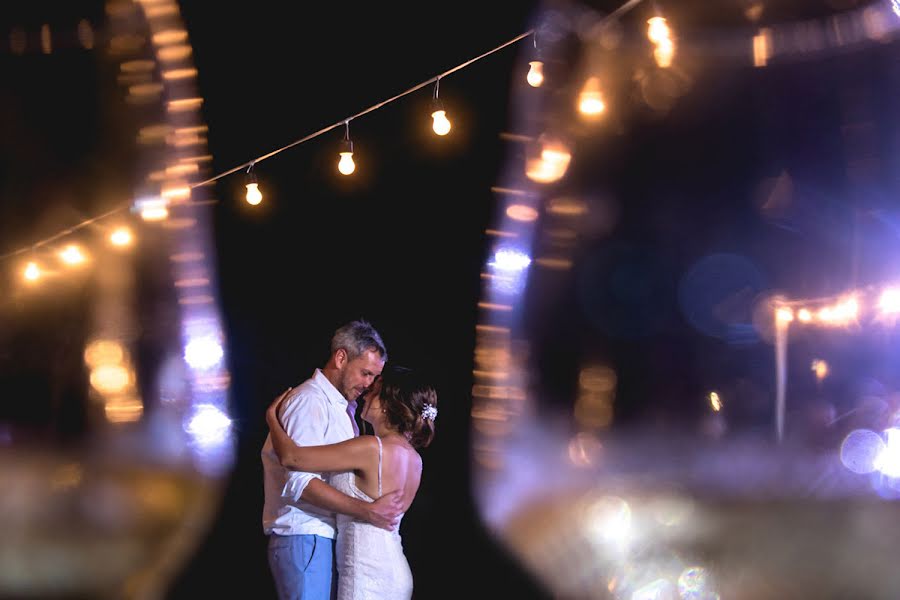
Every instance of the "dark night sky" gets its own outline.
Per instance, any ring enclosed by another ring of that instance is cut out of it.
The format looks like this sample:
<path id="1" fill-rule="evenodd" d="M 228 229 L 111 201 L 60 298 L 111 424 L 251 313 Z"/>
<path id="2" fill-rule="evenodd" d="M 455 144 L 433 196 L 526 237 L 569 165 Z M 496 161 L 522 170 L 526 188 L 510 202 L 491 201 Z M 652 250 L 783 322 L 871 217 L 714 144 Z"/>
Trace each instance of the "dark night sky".
<path id="1" fill-rule="evenodd" d="M 647 402 L 667 390 L 669 402 L 649 407 L 677 417 L 694 416 L 703 406 L 685 404 L 714 386 L 749 397 L 743 413 L 754 423 L 769 423 L 752 401 L 771 392 L 772 347 L 758 338 L 749 317 L 754 296 L 776 288 L 797 296 L 826 295 L 895 275 L 897 130 L 893 114 L 900 76 L 893 43 L 823 61 L 795 61 L 761 70 L 701 51 L 685 54 L 683 67 L 692 83 L 665 116 L 639 107 L 618 113 L 571 169 L 582 189 L 616 198 L 618 219 L 611 231 L 582 240 L 577 273 L 564 280 L 535 275 L 531 329 L 548 394 L 567 398 L 573 367 L 584 350 L 602 348 L 620 374 L 617 415 L 640 419 Z M 367 318 L 382 332 L 392 361 L 429 371 L 439 388 L 440 415 L 435 443 L 425 451 L 423 485 L 402 531 L 419 598 L 546 597 L 484 531 L 471 499 L 469 441 L 474 331 L 489 229 L 497 206 L 490 186 L 497 185 L 512 149 L 499 134 L 518 130 L 510 109 L 513 85 L 520 87 L 526 39 L 443 79 L 439 91 L 455 128 L 445 140 L 430 133 L 430 86 L 351 122 L 358 171 L 347 179 L 335 170 L 340 128 L 280 154 L 255 167 L 266 199 L 255 209 L 245 204 L 240 174 L 224 178 L 214 185 L 214 229 L 220 302 L 227 330 L 232 409 L 239 441 L 235 466 L 212 530 L 172 586 L 170 598 L 230 596 L 239 588 L 258 598 L 273 597 L 261 529 L 262 479 L 259 452 L 266 434 L 263 410 L 278 392 L 303 380 L 325 361 L 331 332 L 350 318 Z M 193 0 L 180 3 L 193 48 L 214 175 L 293 141 L 445 71 L 532 28 L 535 2 L 515 2 L 501 8 L 470 0 L 448 3 L 230 3 Z M 50 93 L 32 92 L 43 103 L 21 106 L 7 87 L 0 99 L 0 122 L 9 135 L 42 128 L 47 138 L 2 144 L 2 196 L 15 196 L 18 172 L 40 181 L 40 165 L 52 164 L 60 180 L 85 185 L 79 174 L 104 172 L 104 166 L 82 156 L 103 151 L 84 141 L 91 126 L 103 120 L 90 98 L 102 84 L 82 81 L 59 107 Z M 21 336 L 40 331 L 33 319 L 54 318 L 66 323 L 87 300 L 75 288 L 73 308 L 47 308 L 23 326 L 3 329 L 4 389 L 21 389 L 30 379 L 8 372 L 15 351 L 37 353 L 49 345 L 78 362 L 77 344 L 56 344 L 75 329 L 44 331 L 36 341 Z M 74 218 L 64 201 L 45 206 L 36 199 L 56 186 L 29 187 L 29 203 L 2 202 L 2 252 L 48 234 L 52 223 Z M 681 2 L 672 17 L 683 35 L 711 44 L 727 25 L 745 31 L 740 2 L 723 3 L 715 14 L 706 2 Z M 896 348 L 886 342 L 861 352 L 849 343 L 814 336 L 798 341 L 797 368 L 807 372 L 809 351 L 824 344 L 831 355 L 869 365 L 873 378 L 883 375 Z M 39 68 L 45 92 L 85 65 L 79 57 L 48 67 L 36 57 L 2 57 L 17 77 Z M 70 3 L 34 3 L 7 14 L 5 24 L 74 16 Z M 794 2 L 766 11 L 764 20 L 821 15 L 824 2 Z M 791 201 L 764 212 L 761 202 L 781 174 L 790 173 Z M 735 318 L 716 320 L 713 309 L 729 296 L 738 298 Z M 860 157 L 871 159 L 864 177 L 853 177 Z M 77 209 L 94 215 L 101 201 Z M 47 370 L 46 377 L 79 377 Z M 95 2 L 83 11 L 99 15 Z"/>

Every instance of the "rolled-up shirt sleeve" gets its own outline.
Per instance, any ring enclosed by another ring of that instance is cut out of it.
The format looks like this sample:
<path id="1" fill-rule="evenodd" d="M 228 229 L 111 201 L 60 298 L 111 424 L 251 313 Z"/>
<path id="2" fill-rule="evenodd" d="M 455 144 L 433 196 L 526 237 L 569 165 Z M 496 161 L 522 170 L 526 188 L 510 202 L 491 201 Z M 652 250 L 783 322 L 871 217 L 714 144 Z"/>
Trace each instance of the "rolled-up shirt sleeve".
<path id="1" fill-rule="evenodd" d="M 328 413 L 326 405 L 327 399 L 314 393 L 299 392 L 296 396 L 292 397 L 285 401 L 280 416 L 281 423 L 290 437 L 300 446 L 322 445 L 326 443 L 324 437 L 327 426 Z M 322 474 L 314 472 L 293 471 L 289 470 L 287 479 L 281 494 L 284 498 L 296 503 L 311 480 L 315 478 L 322 479 Z"/>

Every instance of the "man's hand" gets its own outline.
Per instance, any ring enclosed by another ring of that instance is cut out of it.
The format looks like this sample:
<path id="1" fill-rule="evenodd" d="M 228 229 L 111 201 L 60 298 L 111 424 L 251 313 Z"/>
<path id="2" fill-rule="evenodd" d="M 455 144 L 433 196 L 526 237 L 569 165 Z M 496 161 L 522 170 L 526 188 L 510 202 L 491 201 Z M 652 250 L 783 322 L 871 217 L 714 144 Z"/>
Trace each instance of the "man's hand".
<path id="1" fill-rule="evenodd" d="M 397 527 L 402 510 L 402 490 L 396 490 L 385 494 L 374 502 L 367 505 L 365 520 L 375 526 L 390 531 L 394 531 Z"/>

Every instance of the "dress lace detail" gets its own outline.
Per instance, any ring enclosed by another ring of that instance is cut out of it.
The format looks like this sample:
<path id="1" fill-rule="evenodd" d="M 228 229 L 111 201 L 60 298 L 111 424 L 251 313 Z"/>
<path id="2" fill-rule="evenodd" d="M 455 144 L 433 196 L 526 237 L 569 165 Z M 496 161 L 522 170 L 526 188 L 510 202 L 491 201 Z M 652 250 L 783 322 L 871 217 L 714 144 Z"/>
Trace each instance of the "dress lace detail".
<path id="1" fill-rule="evenodd" d="M 338 576 L 338 600 L 407 600 L 411 598 L 413 586 L 412 575 L 406 558 L 403 552 L 399 529 L 389 532 L 362 521 L 357 521 L 346 515 L 337 515 L 336 555 Z M 344 493 L 368 502 L 375 501 L 356 486 L 355 475 L 352 471 L 333 474 L 331 484 Z M 382 493 L 382 440 L 376 436 L 379 450 L 378 471 L 378 492 L 380 497 Z"/>

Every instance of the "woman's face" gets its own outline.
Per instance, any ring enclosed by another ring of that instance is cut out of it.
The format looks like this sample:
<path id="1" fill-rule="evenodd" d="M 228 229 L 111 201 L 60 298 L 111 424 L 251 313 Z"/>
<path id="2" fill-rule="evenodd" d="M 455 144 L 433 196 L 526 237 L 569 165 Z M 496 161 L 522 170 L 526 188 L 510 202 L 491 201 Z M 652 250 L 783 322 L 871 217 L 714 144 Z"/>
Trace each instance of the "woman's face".
<path id="1" fill-rule="evenodd" d="M 380 395 L 381 387 L 381 381 L 379 379 L 374 382 L 369 390 L 364 396 L 363 400 L 364 404 L 361 416 L 368 423 L 373 424 L 377 420 L 381 419 L 383 415 L 381 405 Z"/>

